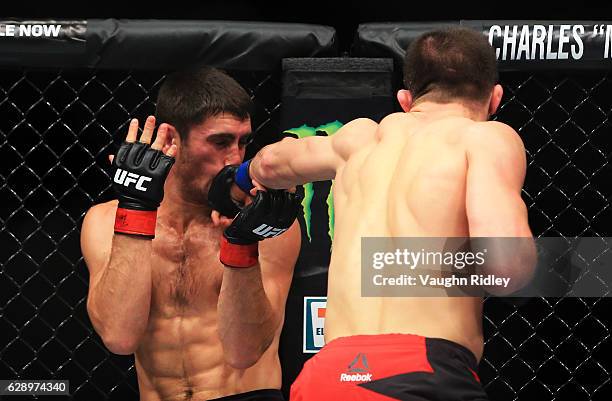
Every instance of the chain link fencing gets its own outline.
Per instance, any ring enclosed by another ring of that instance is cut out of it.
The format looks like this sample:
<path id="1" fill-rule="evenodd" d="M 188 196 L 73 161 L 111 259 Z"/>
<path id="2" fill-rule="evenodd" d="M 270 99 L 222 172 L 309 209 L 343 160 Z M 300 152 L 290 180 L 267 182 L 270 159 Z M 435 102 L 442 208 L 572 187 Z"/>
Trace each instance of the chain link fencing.
<path id="1" fill-rule="evenodd" d="M 79 231 L 84 214 L 92 204 L 112 199 L 108 155 L 113 153 L 125 135 L 130 118 L 142 119 L 153 113 L 156 93 L 165 72 L 66 70 L 3 70 L 0 76 L 0 195 L 1 209 L 0 252 L 0 378 L 33 378 L 70 379 L 72 399 L 98 400 L 136 398 L 137 386 L 133 357 L 115 356 L 106 350 L 91 325 L 86 310 L 88 274 L 80 252 Z M 528 168 L 523 194 L 535 236 L 611 236 L 610 156 L 611 147 L 609 115 L 612 109 L 612 83 L 608 73 L 520 73 L 501 74 L 506 93 L 497 119 L 517 128 L 527 148 Z M 485 303 L 485 356 L 481 363 L 481 378 L 491 400 L 603 400 L 611 394 L 610 331 L 609 298 L 538 298 L 519 300 L 488 299 Z M 280 75 L 263 73 L 233 73 L 234 77 L 252 94 L 256 107 L 253 124 L 257 137 L 249 153 L 279 137 Z"/>

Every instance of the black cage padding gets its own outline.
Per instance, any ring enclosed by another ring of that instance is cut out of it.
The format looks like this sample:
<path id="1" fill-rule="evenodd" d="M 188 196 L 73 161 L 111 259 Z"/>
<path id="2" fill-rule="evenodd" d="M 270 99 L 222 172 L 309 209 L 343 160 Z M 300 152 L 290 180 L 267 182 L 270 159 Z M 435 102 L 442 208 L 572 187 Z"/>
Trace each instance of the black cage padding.
<path id="1" fill-rule="evenodd" d="M 148 70 L 154 71 L 174 69 L 197 63 L 233 70 L 270 71 L 279 68 L 281 59 L 288 57 L 327 57 L 337 55 L 336 33 L 333 27 L 291 23 L 213 21 L 142 20 L 92 19 L 87 21 L 70 21 L 65 24 L 72 29 L 65 29 L 59 39 L 38 38 L 34 40 L 20 40 L 18 50 L 12 46 L 0 48 L 0 65 L 4 67 L 23 68 L 82 68 Z"/>

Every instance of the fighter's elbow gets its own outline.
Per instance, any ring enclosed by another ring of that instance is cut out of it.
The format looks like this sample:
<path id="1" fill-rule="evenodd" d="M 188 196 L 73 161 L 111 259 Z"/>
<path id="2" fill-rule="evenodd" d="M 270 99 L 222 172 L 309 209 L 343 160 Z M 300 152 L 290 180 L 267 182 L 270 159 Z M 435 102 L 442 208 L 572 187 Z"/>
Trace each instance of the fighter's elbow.
<path id="1" fill-rule="evenodd" d="M 240 370 L 244 370 L 249 368 L 256 364 L 261 357 L 261 353 L 254 351 L 249 351 L 244 349 L 233 352 L 225 352 L 225 360 L 228 365 L 234 369 Z"/>
<path id="2" fill-rule="evenodd" d="M 118 330 L 99 323 L 93 325 L 99 335 L 104 345 L 111 353 L 119 355 L 130 355 L 136 352 L 139 344 L 139 339 L 135 336 L 124 333 Z"/>
<path id="3" fill-rule="evenodd" d="M 251 367 L 256 364 L 268 349 L 273 341 L 273 337 L 272 337 L 253 342 L 243 341 L 236 343 L 232 346 L 224 345 L 224 357 L 227 364 L 235 369 L 243 370 Z"/>
<path id="4" fill-rule="evenodd" d="M 140 339 L 131 333 L 126 333 L 120 330 L 105 326 L 98 325 L 97 331 L 101 338 L 104 345 L 111 353 L 119 355 L 130 355 L 135 353 L 139 345 Z"/>
<path id="5" fill-rule="evenodd" d="M 88 305 L 88 312 L 94 328 L 100 337 L 104 345 L 111 353 L 119 355 L 130 355 L 136 352 L 139 344 L 139 338 L 131 334 L 125 333 L 107 324 L 98 316 L 90 305 Z"/>
<path id="6" fill-rule="evenodd" d="M 121 338 L 105 336 L 106 337 L 102 337 L 105 346 L 111 353 L 119 355 L 130 355 L 135 353 L 138 347 L 138 342 L 127 338 Z"/>
<path id="7" fill-rule="evenodd" d="M 507 296 L 516 292 L 522 289 L 530 283 L 534 275 L 537 262 L 537 256 L 534 245 L 529 244 L 525 244 L 526 249 L 519 252 L 511 258 L 508 258 L 505 263 L 494 264 L 486 269 L 486 273 L 492 275 L 497 278 L 499 283 L 504 283 L 497 285 L 493 285 L 486 288 L 487 293 L 497 296 Z"/>

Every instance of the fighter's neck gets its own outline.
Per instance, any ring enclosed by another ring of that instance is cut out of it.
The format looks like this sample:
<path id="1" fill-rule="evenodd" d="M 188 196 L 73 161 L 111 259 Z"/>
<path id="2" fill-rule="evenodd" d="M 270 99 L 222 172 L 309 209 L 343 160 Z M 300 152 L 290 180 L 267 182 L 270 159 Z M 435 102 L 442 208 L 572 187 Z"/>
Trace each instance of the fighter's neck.
<path id="1" fill-rule="evenodd" d="M 416 102 L 409 112 L 415 115 L 422 115 L 431 118 L 456 117 L 462 117 L 471 119 L 475 121 L 485 121 L 489 118 L 485 110 L 479 110 L 475 108 L 469 107 L 464 104 L 456 102 L 446 103 L 440 103 L 428 101 Z"/>
<path id="2" fill-rule="evenodd" d="M 178 231 L 185 231 L 192 224 L 197 224 L 212 225 L 211 215 L 212 209 L 207 205 L 205 201 L 196 201 L 188 199 L 182 194 L 175 183 L 166 183 L 164 198 L 158 210 L 158 216 L 163 219 L 166 223 L 171 225 Z"/>

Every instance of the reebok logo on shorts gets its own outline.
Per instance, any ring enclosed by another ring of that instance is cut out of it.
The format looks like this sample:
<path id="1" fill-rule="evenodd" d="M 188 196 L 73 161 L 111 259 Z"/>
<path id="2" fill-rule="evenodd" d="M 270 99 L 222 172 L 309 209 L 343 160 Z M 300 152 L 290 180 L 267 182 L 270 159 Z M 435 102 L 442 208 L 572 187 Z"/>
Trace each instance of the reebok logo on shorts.
<path id="1" fill-rule="evenodd" d="M 368 382 L 372 380 L 372 374 L 368 372 L 369 368 L 366 355 L 363 353 L 358 353 L 348 366 L 348 373 L 341 373 L 339 380 L 341 382 Z"/>
<path id="2" fill-rule="evenodd" d="M 340 376 L 340 381 L 343 382 L 368 382 L 372 380 L 372 375 L 371 373 L 363 374 L 352 374 L 342 373 Z"/>

